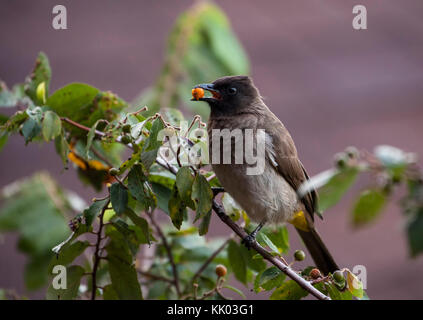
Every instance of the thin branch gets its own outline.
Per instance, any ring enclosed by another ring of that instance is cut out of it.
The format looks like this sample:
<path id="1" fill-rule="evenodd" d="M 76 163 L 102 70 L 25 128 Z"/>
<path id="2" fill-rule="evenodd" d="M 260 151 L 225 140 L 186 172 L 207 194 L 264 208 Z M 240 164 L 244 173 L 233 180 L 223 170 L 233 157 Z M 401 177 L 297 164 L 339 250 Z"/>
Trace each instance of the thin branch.
<path id="1" fill-rule="evenodd" d="M 107 208 L 110 201 L 110 199 L 104 206 L 99 216 L 99 228 L 97 232 L 97 237 L 96 246 L 94 254 L 94 263 L 92 273 L 92 287 L 91 300 L 95 300 L 96 295 L 97 287 L 96 279 L 97 271 L 101 258 L 99 253 L 100 251 L 100 246 L 102 239 L 102 231 L 104 224 L 103 225 L 103 220 L 104 214 Z"/>
<path id="2" fill-rule="evenodd" d="M 163 276 L 153 274 L 139 270 L 137 270 L 138 273 L 147 278 L 152 278 L 150 279 L 158 280 L 174 284 L 174 280 Z"/>
<path id="3" fill-rule="evenodd" d="M 174 261 L 172 251 L 170 246 L 164 234 L 159 225 L 155 220 L 153 216 L 153 212 L 150 212 L 149 215 L 150 216 L 150 220 L 155 228 L 158 234 L 161 239 L 171 265 L 173 276 L 173 283 L 175 287 L 178 297 L 182 296 L 181 295 L 181 292 L 179 284 L 179 277 L 176 265 Z"/>
<path id="4" fill-rule="evenodd" d="M 287 265 L 272 255 L 265 249 L 255 240 L 251 245 L 254 250 L 279 269 L 283 272 L 289 277 L 300 285 L 303 289 L 307 291 L 318 299 L 323 300 L 330 300 L 330 298 L 322 293 L 311 285 L 311 283 L 303 278 Z M 216 200 L 213 200 L 213 209 L 220 219 L 227 225 L 242 239 L 243 239 L 249 235 L 246 232 L 232 220 L 226 214 L 222 206 L 218 204 Z"/>
<path id="5" fill-rule="evenodd" d="M 214 253 L 210 256 L 198 270 L 193 277 L 191 282 L 193 283 L 201 274 L 213 260 L 226 246 L 233 237 L 234 235 L 232 234 Z"/>

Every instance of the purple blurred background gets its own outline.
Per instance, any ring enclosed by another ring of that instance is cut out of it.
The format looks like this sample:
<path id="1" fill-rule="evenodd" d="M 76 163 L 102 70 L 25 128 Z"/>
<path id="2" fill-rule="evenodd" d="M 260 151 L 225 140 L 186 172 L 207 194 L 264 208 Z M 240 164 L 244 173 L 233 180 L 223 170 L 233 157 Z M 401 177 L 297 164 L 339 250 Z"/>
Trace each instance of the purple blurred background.
<path id="1" fill-rule="evenodd" d="M 251 1 L 237 0 L 233 1 L 216 1 L 226 12 L 251 61 L 253 77 L 267 103 L 291 132 L 305 167 L 313 175 L 331 166 L 333 154 L 351 145 L 370 150 L 377 144 L 390 144 L 423 155 L 423 2 L 419 0 L 350 1 L 326 0 L 303 1 L 293 0 Z M 49 56 L 53 72 L 52 91 L 72 81 L 86 82 L 104 90 L 112 90 L 127 100 L 134 98 L 140 91 L 154 81 L 162 65 L 166 37 L 175 19 L 192 1 L 47 1 L 1 0 L 0 5 L 0 79 L 10 85 L 22 81 L 31 70 L 38 52 L 42 50 Z M 351 230 L 349 211 L 353 197 L 367 181 L 361 181 L 337 206 L 326 212 L 324 222 L 318 222 L 318 229 L 341 266 L 364 265 L 367 269 L 368 294 L 373 299 L 423 299 L 422 256 L 413 260 L 409 259 L 401 212 L 396 201 L 392 201 L 378 221 L 365 229 Z M 62 185 L 91 199 L 95 192 L 81 184 L 72 169 L 62 173 L 62 165 L 52 145 L 24 145 L 22 137 L 14 136 L 0 154 L 0 187 L 40 169 L 48 170 Z M 25 257 L 16 250 L 16 235 L 7 235 L 0 238 L 0 288 L 16 289 L 17 293 L 25 293 L 22 277 Z M 358 31 L 352 29 L 352 7 L 357 4 L 366 5 L 368 12 L 368 30 Z M 68 30 L 56 31 L 51 26 L 53 5 L 64 4 L 68 12 Z M 211 228 L 211 235 L 225 235 L 229 230 L 214 218 Z M 291 232 L 292 249 L 301 248 L 297 236 Z M 404 193 L 398 189 L 396 200 Z M 251 298 L 264 296 L 251 294 Z M 31 296 L 42 297 L 40 293 Z"/>

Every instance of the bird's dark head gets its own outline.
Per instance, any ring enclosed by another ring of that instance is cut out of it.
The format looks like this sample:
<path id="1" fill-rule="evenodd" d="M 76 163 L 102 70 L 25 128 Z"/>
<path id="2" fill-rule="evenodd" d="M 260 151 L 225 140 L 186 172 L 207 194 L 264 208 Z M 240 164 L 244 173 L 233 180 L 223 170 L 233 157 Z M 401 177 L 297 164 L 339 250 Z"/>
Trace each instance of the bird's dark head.
<path id="1" fill-rule="evenodd" d="M 251 78 L 247 76 L 228 76 L 215 80 L 213 83 L 196 85 L 194 88 L 201 88 L 210 92 L 212 96 L 199 98 L 198 100 L 207 102 L 211 108 L 211 112 L 217 114 L 229 115 L 238 113 L 251 106 L 260 96 L 257 88 L 255 87 Z"/>

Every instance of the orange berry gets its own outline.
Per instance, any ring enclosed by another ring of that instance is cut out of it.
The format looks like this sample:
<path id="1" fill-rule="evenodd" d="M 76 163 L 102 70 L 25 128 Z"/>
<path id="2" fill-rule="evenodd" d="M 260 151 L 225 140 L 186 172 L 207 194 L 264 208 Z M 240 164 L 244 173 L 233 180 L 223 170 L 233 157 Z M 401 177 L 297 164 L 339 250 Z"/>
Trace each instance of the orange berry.
<path id="1" fill-rule="evenodd" d="M 220 264 L 216 266 L 215 271 L 218 277 L 224 277 L 226 275 L 227 271 L 226 267 L 223 265 Z"/>
<path id="2" fill-rule="evenodd" d="M 316 269 L 312 269 L 309 274 L 311 278 L 316 279 L 320 278 L 322 276 L 320 272 L 320 270 L 315 268 Z"/>
<path id="3" fill-rule="evenodd" d="M 198 101 L 199 99 L 204 97 L 204 90 L 201 88 L 196 88 L 192 89 L 192 95 L 193 99 L 194 99 Z"/>

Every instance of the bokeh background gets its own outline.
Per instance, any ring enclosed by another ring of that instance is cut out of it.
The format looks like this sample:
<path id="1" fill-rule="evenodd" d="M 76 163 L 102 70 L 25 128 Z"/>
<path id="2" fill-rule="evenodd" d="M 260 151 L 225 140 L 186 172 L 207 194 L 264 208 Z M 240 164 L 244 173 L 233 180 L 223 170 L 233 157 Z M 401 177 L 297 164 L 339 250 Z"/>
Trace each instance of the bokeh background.
<path id="1" fill-rule="evenodd" d="M 293 136 L 303 163 L 312 176 L 332 165 L 333 154 L 350 145 L 369 150 L 379 144 L 390 144 L 423 156 L 423 2 L 419 0 L 344 1 L 330 0 L 299 1 L 295 0 L 249 1 L 245 0 L 217 1 L 228 16 L 251 61 L 251 74 L 270 108 L 285 124 Z M 31 70 L 37 53 L 42 50 L 49 56 L 53 72 L 51 91 L 73 81 L 86 82 L 104 90 L 111 90 L 129 101 L 156 79 L 163 62 L 166 38 L 177 16 L 190 5 L 193 1 L 139 1 L 79 0 L 49 1 L 0 0 L 0 79 L 10 85 L 22 81 Z M 371 299 L 423 299 L 423 279 L 420 275 L 423 267 L 423 257 L 409 258 L 401 213 L 396 201 L 391 202 L 381 217 L 373 225 L 354 231 L 350 223 L 351 195 L 357 193 L 367 181 L 361 180 L 339 204 L 325 213 L 325 220 L 316 225 L 340 265 L 351 268 L 363 264 L 367 269 L 367 292 Z M 0 154 L 0 187 L 41 169 L 47 170 L 65 187 L 89 199 L 95 195 L 91 188 L 81 185 L 73 170 L 62 171 L 62 165 L 51 144 L 24 146 L 23 137 L 13 136 Z M 15 289 L 18 293 L 41 299 L 43 292 L 27 293 L 22 279 L 25 257 L 16 250 L 16 235 L 8 234 L 0 237 L 0 288 Z M 51 27 L 52 9 L 55 4 L 64 4 L 68 11 L 68 30 L 57 31 Z M 368 30 L 358 31 L 352 29 L 352 7 L 357 4 L 366 5 L 368 12 Z M 210 236 L 228 234 L 228 228 L 215 218 L 210 229 Z M 297 236 L 291 232 L 291 248 L 296 249 L 301 247 Z M 248 294 L 250 298 L 263 298 L 263 295 Z"/>

